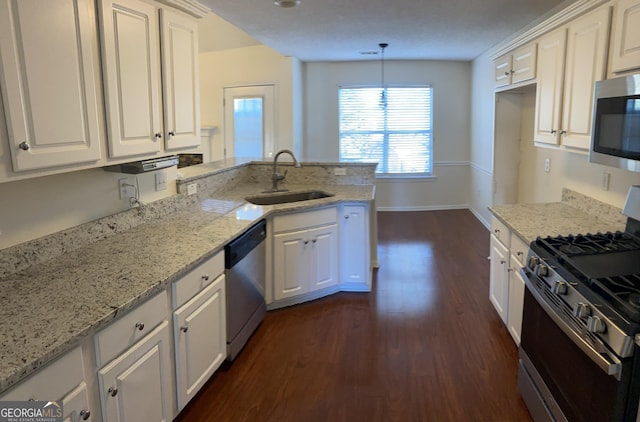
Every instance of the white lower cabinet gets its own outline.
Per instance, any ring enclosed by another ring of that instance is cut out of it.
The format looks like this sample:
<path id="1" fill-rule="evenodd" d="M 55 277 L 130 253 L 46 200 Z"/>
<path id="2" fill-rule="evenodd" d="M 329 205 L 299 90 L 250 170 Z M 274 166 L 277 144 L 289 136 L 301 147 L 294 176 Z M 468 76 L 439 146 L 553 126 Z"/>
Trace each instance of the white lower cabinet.
<path id="1" fill-rule="evenodd" d="M 528 248 L 528 244 L 501 222 L 494 217 L 492 221 L 492 231 L 490 239 L 490 299 L 506 326 L 515 343 L 519 346 L 522 323 L 522 316 L 525 288 L 525 282 L 519 270 L 525 265 Z"/>
<path id="2" fill-rule="evenodd" d="M 225 277 L 223 273 L 207 287 L 173 313 L 178 410 L 183 409 L 226 358 L 226 317 L 225 294 Z"/>
<path id="3" fill-rule="evenodd" d="M 98 371 L 98 378 L 102 408 L 103 422 L 128 421 L 169 422 L 174 418 L 171 410 L 171 396 L 170 372 L 172 368 L 169 356 L 169 351 L 171 347 L 169 325 L 168 321 L 166 320 L 141 340 L 103 368 Z"/>
<path id="4" fill-rule="evenodd" d="M 336 207 L 322 209 L 292 214 L 278 215 L 273 218 L 273 276 L 274 300 L 285 299 L 315 291 L 338 284 L 338 238 L 337 211 Z"/>
<path id="5" fill-rule="evenodd" d="M 499 241 L 497 237 L 491 234 L 490 247 L 490 300 L 496 309 L 502 320 L 506 325 L 507 319 L 509 292 L 509 278 L 508 268 L 509 252 L 507 247 Z"/>
<path id="6" fill-rule="evenodd" d="M 37 372 L 1 396 L 0 401 L 24 401 L 28 400 L 45 401 L 63 401 L 63 421 L 74 422 L 89 420 L 92 416 L 92 410 L 90 406 L 87 384 L 84 379 L 83 356 L 79 346 Z"/>
<path id="7" fill-rule="evenodd" d="M 341 206 L 340 221 L 340 281 L 342 290 L 357 291 L 371 291 L 371 280 L 369 226 L 369 207 L 365 204 L 344 204 Z"/>

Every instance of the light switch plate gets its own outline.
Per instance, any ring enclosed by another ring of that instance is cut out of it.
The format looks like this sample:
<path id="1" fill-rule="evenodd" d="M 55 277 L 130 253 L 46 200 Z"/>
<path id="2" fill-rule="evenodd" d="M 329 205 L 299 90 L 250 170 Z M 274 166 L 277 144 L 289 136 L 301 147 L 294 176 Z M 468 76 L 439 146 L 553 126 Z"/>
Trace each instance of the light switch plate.
<path id="1" fill-rule="evenodd" d="M 197 183 L 192 183 L 187 185 L 187 194 L 189 195 L 193 195 L 197 193 Z"/>
<path id="2" fill-rule="evenodd" d="M 167 188 L 167 176 L 165 172 L 160 170 L 161 171 L 156 171 L 155 176 L 155 190 L 158 191 L 166 190 Z"/>

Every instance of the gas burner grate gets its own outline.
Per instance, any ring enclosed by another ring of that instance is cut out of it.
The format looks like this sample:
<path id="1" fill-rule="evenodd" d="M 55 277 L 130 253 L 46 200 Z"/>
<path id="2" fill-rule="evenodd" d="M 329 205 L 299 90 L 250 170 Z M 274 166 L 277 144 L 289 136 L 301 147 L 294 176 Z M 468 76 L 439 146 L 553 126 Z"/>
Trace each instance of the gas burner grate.
<path id="1" fill-rule="evenodd" d="M 619 310 L 631 320 L 635 322 L 640 322 L 640 274 L 605 277 L 591 280 L 591 285 L 593 289 L 607 299 L 615 307 Z"/>
<path id="2" fill-rule="evenodd" d="M 619 232 L 612 232 L 581 235 L 574 235 L 554 237 L 539 238 L 539 240 L 547 250 L 555 256 L 564 256 L 571 257 L 632 250 L 640 250 L 640 240 L 632 236 L 627 233 L 618 231 Z"/>

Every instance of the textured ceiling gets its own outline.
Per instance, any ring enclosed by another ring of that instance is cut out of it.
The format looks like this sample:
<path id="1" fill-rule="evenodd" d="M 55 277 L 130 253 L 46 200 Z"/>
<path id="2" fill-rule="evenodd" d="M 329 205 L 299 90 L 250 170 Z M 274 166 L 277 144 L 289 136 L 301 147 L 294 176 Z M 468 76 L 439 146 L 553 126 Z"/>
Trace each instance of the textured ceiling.
<path id="1" fill-rule="evenodd" d="M 296 57 L 304 61 L 338 61 L 372 59 L 377 56 L 360 54 L 364 52 L 379 52 L 378 44 L 385 41 L 389 46 L 385 52 L 385 59 L 400 59 L 471 60 L 511 35 L 521 30 L 559 6 L 563 7 L 573 2 L 558 0 L 396 0 L 392 1 L 374 0 L 301 0 L 299 7 L 287 9 L 275 6 L 272 0 L 200 0 L 219 16 L 238 27 L 257 40 L 284 55 Z"/>

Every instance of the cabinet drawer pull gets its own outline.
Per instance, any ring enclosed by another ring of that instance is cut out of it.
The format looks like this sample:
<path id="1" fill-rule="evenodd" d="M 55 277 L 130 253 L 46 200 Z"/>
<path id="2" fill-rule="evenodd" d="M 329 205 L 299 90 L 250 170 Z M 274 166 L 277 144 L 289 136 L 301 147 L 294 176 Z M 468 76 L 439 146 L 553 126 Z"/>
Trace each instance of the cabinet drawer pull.
<path id="1" fill-rule="evenodd" d="M 312 242 L 313 243 L 315 244 L 317 241 L 317 239 L 313 239 Z"/>
<path id="2" fill-rule="evenodd" d="M 145 323 L 139 322 L 135 324 L 135 328 L 139 330 L 140 331 L 144 330 L 145 325 L 143 324 Z"/>
<path id="3" fill-rule="evenodd" d="M 108 392 L 111 397 L 115 397 L 117 394 L 119 389 L 111 387 L 108 390 Z"/>
<path id="4" fill-rule="evenodd" d="M 79 413 L 79 415 L 81 419 L 86 421 L 87 420 L 90 418 L 91 412 L 87 410 L 81 410 Z"/>
<path id="5" fill-rule="evenodd" d="M 517 256 L 522 256 L 523 255 L 523 251 L 517 251 Z"/>
<path id="6" fill-rule="evenodd" d="M 345 215 L 344 217 L 345 219 L 349 219 L 349 215 Z"/>
<path id="7" fill-rule="evenodd" d="M 188 332 L 189 327 L 187 326 L 182 326 L 181 325 L 180 330 L 185 333 Z"/>
<path id="8" fill-rule="evenodd" d="M 29 143 L 27 142 L 21 142 L 18 146 L 18 148 L 24 151 L 29 151 L 31 147 Z"/>

